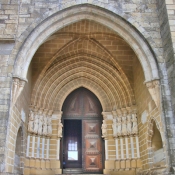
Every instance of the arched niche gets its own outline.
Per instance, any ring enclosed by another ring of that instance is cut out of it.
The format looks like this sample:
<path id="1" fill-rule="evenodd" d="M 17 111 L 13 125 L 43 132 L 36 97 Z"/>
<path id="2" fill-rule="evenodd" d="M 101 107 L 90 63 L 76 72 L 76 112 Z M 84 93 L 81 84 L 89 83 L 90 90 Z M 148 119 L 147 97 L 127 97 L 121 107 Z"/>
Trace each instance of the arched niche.
<path id="1" fill-rule="evenodd" d="M 154 119 L 152 119 L 149 124 L 148 127 L 148 134 L 149 132 L 148 138 L 148 142 L 149 150 L 148 148 L 149 162 L 150 168 L 154 168 L 157 167 L 161 168 L 162 167 L 164 168 L 166 164 L 165 161 L 165 157 L 164 153 L 162 137 L 161 136 L 160 129 L 158 125 Z"/>
<path id="2" fill-rule="evenodd" d="M 23 146 L 22 142 L 23 144 L 22 133 L 22 128 L 20 127 L 17 134 L 16 141 L 15 150 L 14 165 L 14 173 L 18 173 L 20 174 L 24 173 L 22 172 L 23 170 L 21 165 L 22 163 L 23 150 Z"/>
<path id="3" fill-rule="evenodd" d="M 156 124 L 154 120 L 152 121 L 153 129 L 153 135 L 151 141 L 151 146 L 154 152 L 163 148 L 163 145 L 161 135 L 159 129 L 158 129 Z"/>

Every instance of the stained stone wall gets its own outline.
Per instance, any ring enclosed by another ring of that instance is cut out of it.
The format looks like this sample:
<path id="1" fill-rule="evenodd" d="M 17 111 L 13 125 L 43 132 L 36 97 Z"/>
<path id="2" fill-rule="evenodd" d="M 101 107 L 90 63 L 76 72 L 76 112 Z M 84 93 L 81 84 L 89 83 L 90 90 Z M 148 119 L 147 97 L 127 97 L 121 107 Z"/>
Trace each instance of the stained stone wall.
<path id="1" fill-rule="evenodd" d="M 174 154 L 175 144 L 174 103 L 175 105 L 174 95 L 174 88 L 175 84 L 174 79 L 174 44 L 175 40 L 174 35 L 174 9 L 175 2 L 172 0 L 126 0 L 122 1 L 104 0 L 76 0 L 72 1 L 66 0 L 23 0 L 19 1 L 13 0 L 0 0 L 0 141 L 0 172 L 13 172 L 13 155 L 10 161 L 7 157 L 10 152 L 9 146 L 8 146 L 11 135 L 11 130 L 14 124 L 13 119 L 18 120 L 17 124 L 21 123 L 21 109 L 23 108 L 27 117 L 28 115 L 28 110 L 30 94 L 30 83 L 26 85 L 13 110 L 11 101 L 12 97 L 12 77 L 16 76 L 28 78 L 23 73 L 16 75 L 16 72 L 14 73 L 15 64 L 19 64 L 17 57 L 20 57 L 19 52 L 21 51 L 25 41 L 28 42 L 27 38 L 36 27 L 47 19 L 52 19 L 53 15 L 61 11 L 66 11 L 67 8 L 72 8 L 73 6 L 80 5 L 76 9 L 76 13 L 93 5 L 92 12 L 100 8 L 111 11 L 111 12 L 124 19 L 134 30 L 138 31 L 140 36 L 150 47 L 150 49 L 154 56 L 158 66 L 161 80 L 161 118 L 155 109 L 155 117 L 160 117 L 158 123 L 162 120 L 162 128 L 167 128 L 164 131 L 165 135 L 166 155 L 169 159 L 166 163 L 172 174 L 175 161 Z M 14 147 L 15 139 L 11 139 L 13 143 L 11 154 L 14 154 Z M 144 110 L 140 109 L 138 114 L 141 116 Z M 16 126 L 14 137 L 15 138 L 18 130 Z M 148 168 L 145 162 L 143 165 L 145 169 Z M 131 48 L 133 44 L 127 41 Z M 148 102 L 152 107 L 152 102 L 148 100 Z M 23 67 L 20 70 L 29 69 Z M 25 60 L 25 55 L 21 58 Z M 136 95 L 137 97 L 139 102 L 139 95 Z M 144 81 L 143 77 L 140 81 Z"/>

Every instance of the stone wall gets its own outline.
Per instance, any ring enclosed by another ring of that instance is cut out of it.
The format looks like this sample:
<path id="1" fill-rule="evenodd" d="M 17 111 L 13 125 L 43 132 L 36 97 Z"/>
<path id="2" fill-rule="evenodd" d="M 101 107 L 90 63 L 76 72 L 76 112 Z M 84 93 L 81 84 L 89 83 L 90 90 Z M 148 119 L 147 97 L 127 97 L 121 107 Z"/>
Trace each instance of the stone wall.
<path id="1" fill-rule="evenodd" d="M 7 144 L 6 155 L 6 160 L 5 158 L 6 167 L 5 171 L 8 172 L 13 172 L 14 166 L 14 160 L 15 154 L 16 142 L 17 134 L 20 127 L 21 129 L 22 136 L 21 140 L 22 140 L 20 163 L 20 166 L 23 172 L 24 164 L 24 162 L 26 154 L 27 130 L 28 116 L 30 103 L 31 89 L 31 68 L 29 68 L 28 75 L 28 84 L 27 82 L 21 94 L 17 100 L 16 104 L 13 106 L 11 111 L 10 116 L 8 123 L 8 127 L 9 127 L 7 134 L 6 142 L 9 144 Z"/>
<path id="2" fill-rule="evenodd" d="M 138 59 L 136 59 L 135 58 L 133 70 L 134 68 L 134 89 L 137 106 L 138 123 L 139 129 L 139 135 L 140 153 L 142 162 L 142 166 L 143 170 L 142 171 L 150 169 L 152 171 L 153 171 L 157 168 L 153 164 L 153 158 L 150 152 L 151 147 L 152 147 L 151 143 L 151 139 L 149 139 L 150 131 L 151 130 L 150 125 L 151 120 L 153 120 L 156 122 L 160 132 L 164 147 L 167 141 L 163 138 L 165 138 L 163 125 L 162 124 L 163 122 L 161 118 L 160 112 L 160 108 L 157 108 L 155 103 L 151 97 L 146 86 L 143 82 L 144 82 L 144 77 L 142 69 L 139 62 L 138 63 Z M 166 160 L 163 160 L 163 161 L 159 168 L 166 168 Z M 164 155 L 166 152 L 166 148 L 165 146 L 164 148 Z"/>
<path id="3" fill-rule="evenodd" d="M 174 91 L 174 84 L 175 86 L 174 79 L 175 74 L 174 71 L 174 41 L 174 11 L 174 2 L 170 0 L 162 1 L 157 0 L 157 4 L 159 19 L 161 33 L 163 50 L 163 60 L 159 62 L 161 79 L 162 99 L 163 108 L 165 119 L 165 123 L 167 130 L 166 136 L 167 140 L 166 144 L 169 145 L 169 150 L 166 150 L 167 154 L 168 157 L 169 155 L 169 163 L 167 164 L 174 164 L 175 162 L 174 154 L 170 154 L 174 151 L 174 121 Z M 174 171 L 175 170 L 171 169 L 173 173 Z"/>
<path id="4" fill-rule="evenodd" d="M 46 19 L 51 19 L 54 14 L 71 6 L 78 5 L 82 9 L 94 5 L 94 11 L 100 7 L 108 10 L 121 17 L 129 23 L 136 31 L 140 32 L 139 34 L 149 45 L 158 63 L 160 72 L 162 87 L 162 103 L 164 114 L 161 114 L 161 120 L 163 124 L 162 128 L 167 128 L 167 132 L 165 132 L 166 146 L 171 148 L 166 150 L 166 156 L 170 155 L 168 165 L 172 162 L 174 165 L 174 155 L 170 153 L 174 150 L 174 133 L 173 107 L 175 102 L 174 97 L 174 62 L 174 0 L 168 0 L 164 1 L 156 0 L 125 1 L 101 0 L 77 0 L 73 1 L 65 0 L 42 0 L 24 0 L 20 1 L 12 0 L 0 0 L 0 24 L 0 93 L 0 134 L 1 138 L 0 147 L 0 172 L 7 171 L 12 172 L 13 168 L 13 160 L 15 140 L 8 137 L 11 132 L 15 139 L 21 120 L 21 112 L 23 108 L 27 120 L 31 85 L 29 75 L 28 82 L 14 107 L 13 108 L 11 103 L 12 97 L 12 82 L 13 70 L 17 56 L 20 57 L 19 53 L 27 38 L 34 29 Z M 160 122 L 159 113 L 155 107 L 148 94 L 143 92 L 143 97 L 148 98 L 143 104 L 148 102 L 147 108 L 151 116 L 154 116 Z M 147 154 L 143 152 L 143 167 L 148 169 L 148 162 L 144 161 L 147 159 Z M 135 88 L 136 99 L 140 100 L 139 91 L 139 89 Z M 139 108 L 138 114 L 141 116 L 145 109 Z M 140 83 L 139 87 L 144 80 L 143 76 L 139 81 Z M 24 135 L 26 125 L 22 123 Z M 128 78 L 131 72 L 128 69 Z M 140 145 L 145 148 L 144 143 Z M 7 150 L 6 147 L 13 147 Z M 132 48 L 132 43 L 128 42 Z M 142 130 L 146 132 L 146 127 Z M 21 59 L 25 59 L 25 56 Z M 142 126 L 140 122 L 139 126 Z"/>

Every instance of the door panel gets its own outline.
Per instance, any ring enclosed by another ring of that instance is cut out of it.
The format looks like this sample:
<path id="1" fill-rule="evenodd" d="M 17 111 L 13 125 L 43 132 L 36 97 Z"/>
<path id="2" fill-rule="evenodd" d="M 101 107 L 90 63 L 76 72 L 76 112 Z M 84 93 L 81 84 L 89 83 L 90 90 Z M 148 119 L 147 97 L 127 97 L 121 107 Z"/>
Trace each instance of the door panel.
<path id="1" fill-rule="evenodd" d="M 99 120 L 83 120 L 83 131 L 84 150 L 83 150 L 85 158 L 84 161 L 84 166 L 83 168 L 85 172 L 101 172 L 102 170 L 102 147 L 100 129 L 100 124 Z"/>

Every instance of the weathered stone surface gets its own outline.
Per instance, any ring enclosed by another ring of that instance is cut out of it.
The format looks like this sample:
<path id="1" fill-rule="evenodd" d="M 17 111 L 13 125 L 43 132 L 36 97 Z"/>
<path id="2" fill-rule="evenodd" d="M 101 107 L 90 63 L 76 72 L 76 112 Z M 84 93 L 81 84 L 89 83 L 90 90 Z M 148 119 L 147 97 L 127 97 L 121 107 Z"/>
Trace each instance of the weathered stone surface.
<path id="1" fill-rule="evenodd" d="M 87 87 L 97 94 L 103 104 L 104 109 L 108 112 L 134 105 L 138 105 L 139 140 L 142 165 L 142 171 L 137 173 L 144 174 L 148 173 L 157 174 L 169 174 L 163 168 L 159 170 L 146 171 L 154 166 L 148 157 L 152 153 L 147 150 L 148 146 L 147 141 L 149 133 L 147 129 L 148 123 L 142 124 L 140 117 L 144 110 L 149 111 L 148 122 L 152 118 L 156 121 L 163 139 L 166 161 L 166 165 L 171 171 L 175 164 L 175 117 L 175 35 L 175 1 L 171 0 L 71 0 L 0 0 L 0 172 L 5 172 L 13 173 L 13 153 L 14 153 L 16 137 L 19 127 L 23 127 L 23 156 L 25 157 L 27 130 L 27 118 L 25 123 L 21 121 L 21 110 L 28 116 L 30 104 L 35 105 L 39 108 L 50 108 L 60 110 L 63 102 L 67 94 L 81 85 Z M 157 109 L 143 82 L 148 73 L 154 74 L 157 70 L 159 72 L 161 93 L 160 96 L 161 108 Z M 99 17 L 98 22 L 93 21 L 96 17 L 95 12 L 100 9 L 105 14 L 111 14 L 111 20 L 115 22 L 116 18 L 119 18 L 126 22 L 131 29 L 124 42 L 124 30 L 128 29 L 124 28 L 118 33 L 114 31 L 116 26 L 114 23 L 109 26 L 105 24 L 106 15 Z M 18 94 L 13 88 L 15 88 L 12 77 L 23 78 L 24 71 L 26 74 L 25 78 L 29 80 L 22 90 L 19 82 L 18 87 L 22 93 Z M 111 135 L 109 142 L 109 159 L 115 160 L 115 142 Z M 56 24 L 68 15 L 72 16 L 67 21 L 63 20 L 60 25 L 59 31 L 54 31 L 49 37 L 47 28 L 56 29 Z M 141 55 L 139 51 L 143 48 L 154 57 L 155 65 L 149 56 Z M 13 92 L 16 92 L 17 102 L 12 104 Z M 147 61 L 151 64 L 150 69 L 144 66 Z M 82 19 L 73 24 L 70 22 L 76 19 Z M 46 32 L 39 32 L 42 25 Z M 76 11 L 67 10 L 77 6 Z M 135 36 L 133 41 L 128 37 L 131 35 Z M 88 23 L 89 13 L 93 14 Z M 44 26 L 47 20 L 50 22 L 48 26 Z M 137 44 L 142 40 L 145 45 Z M 27 48 L 27 43 L 31 43 L 31 47 Z M 123 75 L 122 79 L 118 79 L 119 75 Z M 148 58 L 142 61 L 143 56 Z M 19 70 L 18 72 L 14 74 L 14 70 Z M 106 172 L 111 172 L 106 167 Z M 78 15 L 84 10 L 84 14 Z M 36 52 L 31 49 L 31 48 L 37 49 Z M 27 59 L 32 55 L 33 59 Z M 75 66 L 81 66 L 80 70 Z M 117 74 L 113 71 L 117 68 Z M 108 126 L 112 127 L 110 121 Z M 24 157 L 22 166 L 24 168 Z M 42 37 L 36 40 L 39 35 Z M 124 82 L 121 86 L 120 81 Z M 108 132 L 111 133 L 111 127 Z M 29 48 L 29 52 L 25 51 Z M 67 61 L 65 65 L 63 61 Z"/>

